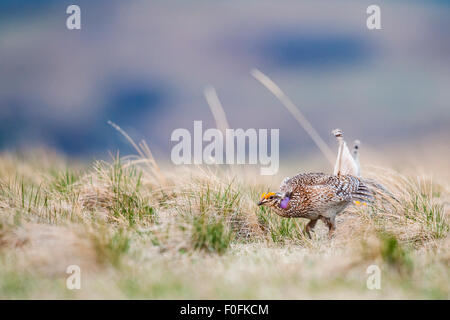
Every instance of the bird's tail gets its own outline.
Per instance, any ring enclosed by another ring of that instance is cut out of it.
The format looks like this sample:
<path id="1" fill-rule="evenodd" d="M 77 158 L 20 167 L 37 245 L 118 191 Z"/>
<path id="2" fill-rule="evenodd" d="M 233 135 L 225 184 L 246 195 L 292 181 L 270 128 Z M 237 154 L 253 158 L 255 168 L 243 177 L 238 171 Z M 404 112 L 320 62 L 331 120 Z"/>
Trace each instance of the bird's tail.
<path id="1" fill-rule="evenodd" d="M 352 198 L 354 202 L 354 203 L 358 205 L 362 203 L 363 204 L 371 203 L 375 200 L 374 195 L 373 189 L 369 187 L 369 185 L 363 182 L 361 178 L 360 181 L 358 188 L 355 192 L 352 193 Z"/>
<path id="2" fill-rule="evenodd" d="M 360 178 L 361 184 L 357 191 L 353 194 L 353 198 L 357 201 L 372 203 L 376 198 L 383 200 L 393 200 L 399 203 L 401 202 L 384 186 L 380 183 L 372 179 L 366 178 Z"/>

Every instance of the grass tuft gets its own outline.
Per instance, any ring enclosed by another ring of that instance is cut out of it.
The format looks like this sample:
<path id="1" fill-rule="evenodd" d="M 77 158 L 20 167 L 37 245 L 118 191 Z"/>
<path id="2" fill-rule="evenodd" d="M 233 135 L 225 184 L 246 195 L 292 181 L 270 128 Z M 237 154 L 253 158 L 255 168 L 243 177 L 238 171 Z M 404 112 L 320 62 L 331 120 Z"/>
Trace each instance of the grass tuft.
<path id="1" fill-rule="evenodd" d="M 194 216 L 192 223 L 193 224 L 192 233 L 192 244 L 195 249 L 199 250 L 203 250 L 210 253 L 214 253 L 223 254 L 229 248 L 233 238 L 233 236 L 223 218 L 213 216 L 211 215 L 202 214 Z"/>

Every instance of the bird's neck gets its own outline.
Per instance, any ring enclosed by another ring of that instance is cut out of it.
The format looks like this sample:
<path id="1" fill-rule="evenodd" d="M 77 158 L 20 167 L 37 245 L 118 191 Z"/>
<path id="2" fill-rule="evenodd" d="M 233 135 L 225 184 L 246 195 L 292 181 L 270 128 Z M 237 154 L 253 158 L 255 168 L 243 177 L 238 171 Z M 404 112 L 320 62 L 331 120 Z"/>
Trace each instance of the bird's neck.
<path id="1" fill-rule="evenodd" d="M 274 207 L 271 208 L 275 211 L 275 213 L 278 215 L 282 217 L 288 217 L 288 209 L 284 209 L 278 206 Z"/>

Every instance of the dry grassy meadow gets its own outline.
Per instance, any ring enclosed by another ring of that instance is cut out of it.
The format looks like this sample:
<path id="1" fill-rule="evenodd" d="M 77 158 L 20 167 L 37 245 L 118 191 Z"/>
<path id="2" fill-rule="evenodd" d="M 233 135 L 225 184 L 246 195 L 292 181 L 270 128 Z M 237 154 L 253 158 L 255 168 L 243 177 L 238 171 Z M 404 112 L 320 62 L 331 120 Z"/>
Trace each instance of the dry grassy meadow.
<path id="1" fill-rule="evenodd" d="M 160 169 L 145 146 L 140 144 L 138 156 L 114 157 L 109 162 L 97 162 L 87 165 L 77 163 L 46 150 L 36 150 L 20 154 L 4 153 L 0 155 L 0 298 L 7 299 L 92 299 L 96 298 L 117 299 L 248 299 L 357 298 L 394 299 L 399 298 L 450 299 L 449 183 L 447 161 L 426 161 L 426 155 L 438 160 L 436 147 L 430 146 L 420 164 L 408 162 L 407 152 L 395 151 L 398 157 L 388 153 L 362 156 L 363 176 L 377 178 L 398 197 L 400 203 L 381 201 L 374 206 L 356 206 L 338 216 L 337 232 L 333 240 L 328 240 L 325 227 L 320 223 L 311 241 L 301 233 L 305 221 L 283 219 L 256 204 L 261 193 L 277 187 L 283 176 L 264 179 L 255 172 L 213 166 Z M 81 269 L 81 290 L 66 289 L 66 267 L 77 264 Z M 377 264 L 382 271 L 381 290 L 367 290 L 367 266 Z M 303 170 L 292 166 L 291 174 Z"/>

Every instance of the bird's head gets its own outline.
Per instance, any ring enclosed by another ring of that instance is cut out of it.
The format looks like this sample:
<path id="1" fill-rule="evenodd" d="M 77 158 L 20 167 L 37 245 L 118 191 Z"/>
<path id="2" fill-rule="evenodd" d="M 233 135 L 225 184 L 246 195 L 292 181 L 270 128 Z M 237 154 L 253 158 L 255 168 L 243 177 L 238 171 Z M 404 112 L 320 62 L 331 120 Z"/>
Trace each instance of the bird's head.
<path id="1" fill-rule="evenodd" d="M 284 194 L 277 192 L 278 193 L 270 192 L 268 193 L 264 193 L 261 197 L 259 203 L 258 201 L 258 206 L 269 206 L 269 207 L 285 209 L 288 207 L 290 199 L 290 194 Z"/>

